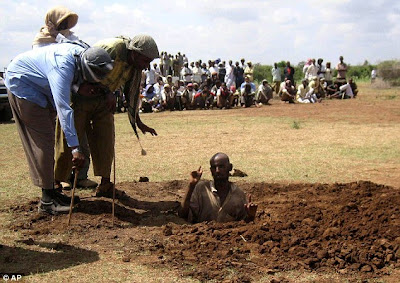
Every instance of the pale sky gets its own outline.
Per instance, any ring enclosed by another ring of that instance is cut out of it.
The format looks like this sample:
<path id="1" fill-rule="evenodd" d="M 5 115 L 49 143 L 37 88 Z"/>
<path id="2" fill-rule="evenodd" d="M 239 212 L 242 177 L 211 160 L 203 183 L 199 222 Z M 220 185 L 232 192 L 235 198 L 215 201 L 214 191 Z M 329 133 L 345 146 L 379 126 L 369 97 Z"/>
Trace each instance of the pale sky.
<path id="1" fill-rule="evenodd" d="M 400 35 L 400 0 L 289 0 L 285 1 L 277 0 L 266 1 L 256 0 L 119 0 L 114 1 L 94 0 L 45 1 L 41 0 L 10 1 L 0 0 L 0 71 L 18 54 L 31 49 L 32 40 L 44 22 L 45 15 L 48 9 L 56 5 L 64 5 L 79 15 L 78 24 L 71 30 L 90 45 L 101 39 L 120 35 L 133 36 L 140 33 L 150 34 L 156 41 L 160 50 L 173 54 L 178 52 L 185 53 L 190 61 L 216 59 L 237 61 L 242 57 L 254 63 L 269 64 L 283 60 L 290 60 L 294 65 L 309 58 L 323 58 L 325 62 L 331 61 L 335 66 L 340 55 L 344 55 L 344 61 L 351 64 L 361 64 L 366 60 L 374 64 L 384 60 L 399 59 Z"/>

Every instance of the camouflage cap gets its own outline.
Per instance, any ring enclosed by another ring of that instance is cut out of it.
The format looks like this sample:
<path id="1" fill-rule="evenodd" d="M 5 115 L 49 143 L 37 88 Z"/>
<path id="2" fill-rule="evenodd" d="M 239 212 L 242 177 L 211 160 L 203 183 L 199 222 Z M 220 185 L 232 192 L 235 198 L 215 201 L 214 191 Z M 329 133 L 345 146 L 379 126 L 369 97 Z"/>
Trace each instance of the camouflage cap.
<path id="1" fill-rule="evenodd" d="M 159 53 L 157 45 L 153 38 L 151 36 L 143 34 L 139 34 L 134 37 L 130 40 L 128 48 L 129 50 L 133 50 L 151 59 L 159 58 Z"/>

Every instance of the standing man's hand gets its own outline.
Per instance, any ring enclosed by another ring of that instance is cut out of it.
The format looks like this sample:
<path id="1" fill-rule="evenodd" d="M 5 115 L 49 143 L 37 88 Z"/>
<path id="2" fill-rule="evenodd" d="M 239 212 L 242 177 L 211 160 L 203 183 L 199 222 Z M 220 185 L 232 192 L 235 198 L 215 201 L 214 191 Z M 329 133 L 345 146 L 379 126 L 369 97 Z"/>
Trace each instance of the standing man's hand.
<path id="1" fill-rule="evenodd" d="M 111 113 L 115 113 L 116 109 L 116 98 L 110 91 L 106 96 L 106 100 L 107 106 L 109 110 Z"/>
<path id="2" fill-rule="evenodd" d="M 138 127 L 142 132 L 144 135 L 147 131 L 148 132 L 153 136 L 157 136 L 157 131 L 156 133 L 155 129 L 149 127 L 143 123 L 141 122 L 137 122 L 137 125 Z"/>
<path id="3" fill-rule="evenodd" d="M 72 150 L 72 157 L 73 169 L 80 168 L 82 168 L 84 164 L 85 160 L 85 155 L 76 148 Z"/>

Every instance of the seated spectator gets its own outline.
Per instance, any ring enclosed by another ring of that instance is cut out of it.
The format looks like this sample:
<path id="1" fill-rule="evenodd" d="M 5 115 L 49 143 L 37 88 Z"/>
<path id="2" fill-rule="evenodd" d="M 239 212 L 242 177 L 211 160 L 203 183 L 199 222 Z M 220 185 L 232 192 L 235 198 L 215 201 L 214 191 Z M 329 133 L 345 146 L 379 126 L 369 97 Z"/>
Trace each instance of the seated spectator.
<path id="1" fill-rule="evenodd" d="M 349 83 L 351 87 L 354 97 L 354 98 L 356 97 L 358 93 L 358 89 L 356 84 L 351 77 L 349 80 Z"/>
<path id="2" fill-rule="evenodd" d="M 330 98 L 344 99 L 353 98 L 354 98 L 354 96 L 350 83 L 342 84 L 341 86 L 341 80 L 337 80 L 336 83 L 339 86 L 339 90 L 330 96 Z"/>
<path id="3" fill-rule="evenodd" d="M 200 89 L 198 93 L 195 96 L 195 100 L 194 102 L 195 108 L 202 109 L 208 109 L 211 107 L 214 100 L 214 95 L 210 92 L 209 87 L 205 84 L 204 84 L 202 89 Z"/>
<path id="4" fill-rule="evenodd" d="M 189 83 L 184 90 L 182 95 L 182 99 L 186 109 L 193 109 L 194 107 L 194 101 L 195 95 L 196 93 L 194 89 L 194 85 L 191 83 Z"/>
<path id="5" fill-rule="evenodd" d="M 272 93 L 272 86 L 268 84 L 268 82 L 267 80 L 263 80 L 261 85 L 259 86 L 258 91 L 255 98 L 256 100 L 257 105 L 262 105 L 262 104 L 266 105 L 270 105 L 269 100 L 272 99 L 273 94 Z"/>
<path id="6" fill-rule="evenodd" d="M 245 82 L 242 83 L 241 88 L 241 105 L 243 108 L 248 107 L 249 107 L 252 105 L 254 105 L 254 100 L 256 88 L 254 83 L 251 82 L 249 77 L 247 75 L 245 78 Z"/>
<path id="7" fill-rule="evenodd" d="M 319 98 L 321 98 L 325 97 L 325 90 L 324 90 L 321 82 L 318 78 L 317 76 L 313 76 L 309 84 L 310 89 L 313 89 L 313 93 Z"/>
<path id="8" fill-rule="evenodd" d="M 171 75 L 168 75 L 168 76 L 164 78 L 164 82 L 165 84 L 169 84 L 171 88 L 173 85 L 173 79 Z"/>
<path id="9" fill-rule="evenodd" d="M 303 78 L 302 83 L 298 88 L 296 96 L 296 101 L 300 103 L 315 103 L 319 101 L 315 93 L 314 94 L 314 89 L 309 87 L 308 82 L 305 78 L 304 80 Z"/>
<path id="10" fill-rule="evenodd" d="M 238 89 L 234 86 L 234 85 L 230 87 L 230 90 L 232 94 L 232 98 L 231 101 L 232 99 L 231 105 L 232 107 L 236 107 L 239 106 L 240 100 L 240 93 Z"/>
<path id="11" fill-rule="evenodd" d="M 157 82 L 153 87 L 154 87 L 154 92 L 155 90 L 158 99 L 161 104 L 165 104 L 164 103 L 162 95 L 162 91 L 164 87 L 164 82 L 162 77 L 158 77 Z"/>
<path id="12" fill-rule="evenodd" d="M 339 91 L 339 85 L 335 80 L 335 82 L 329 85 L 327 85 L 326 89 L 327 97 L 330 98 L 334 98 L 330 96 L 334 95 L 337 92 Z"/>
<path id="13" fill-rule="evenodd" d="M 296 91 L 290 80 L 286 80 L 285 83 L 285 85 L 282 90 L 281 100 L 285 102 L 294 103 L 295 98 L 296 94 Z"/>
<path id="14" fill-rule="evenodd" d="M 342 99 L 354 98 L 354 94 L 352 90 L 352 88 L 350 83 L 351 79 L 350 78 L 349 82 L 339 87 L 339 90 L 343 93 L 342 95 Z"/>
<path id="15" fill-rule="evenodd" d="M 279 97 L 282 97 L 283 90 L 285 89 L 287 78 L 284 78 L 284 81 L 280 83 L 279 88 L 279 89 L 278 93 L 277 93 Z"/>
<path id="16" fill-rule="evenodd" d="M 151 85 L 147 85 L 142 94 L 142 105 L 141 110 L 145 113 L 149 113 L 155 111 L 159 111 L 161 107 L 161 104 L 159 103 L 159 99 L 156 92 L 155 91 L 154 87 Z"/>
<path id="17" fill-rule="evenodd" d="M 173 91 L 172 93 L 172 88 L 170 84 L 166 84 L 165 83 L 164 88 L 161 93 L 162 99 L 164 104 L 163 107 L 164 109 L 168 109 L 171 111 L 172 111 L 176 108 L 174 107 L 175 103 L 175 97 Z"/>
<path id="18" fill-rule="evenodd" d="M 210 90 L 213 95 L 214 100 L 213 101 L 211 107 L 216 107 L 217 105 L 217 96 L 216 96 L 218 91 L 220 88 L 222 84 L 220 83 L 222 82 L 217 79 L 215 82 L 215 83 L 211 88 L 211 90 Z"/>
<path id="19" fill-rule="evenodd" d="M 223 153 L 216 153 L 210 160 L 210 169 L 213 177 L 213 181 L 200 181 L 203 172 L 201 168 L 191 173 L 189 187 L 179 210 L 179 216 L 193 223 L 208 221 L 226 222 L 243 220 L 248 221 L 253 221 L 255 217 L 257 209 L 257 205 L 251 202 L 251 195 L 247 200 L 244 192 L 237 186 L 229 181 L 229 173 L 232 169 L 232 166 L 227 155 Z"/>
<path id="20" fill-rule="evenodd" d="M 222 82 L 220 88 L 217 90 L 216 95 L 216 99 L 217 107 L 221 109 L 227 109 L 231 107 L 231 97 L 232 95 L 230 91 L 227 87 L 225 82 Z"/>
<path id="21" fill-rule="evenodd" d="M 175 86 L 172 87 L 172 91 L 174 95 L 175 99 L 174 109 L 181 111 L 184 109 L 184 104 L 182 99 L 182 95 L 185 89 L 184 84 L 185 83 L 181 80 L 178 80 L 176 86 Z"/>

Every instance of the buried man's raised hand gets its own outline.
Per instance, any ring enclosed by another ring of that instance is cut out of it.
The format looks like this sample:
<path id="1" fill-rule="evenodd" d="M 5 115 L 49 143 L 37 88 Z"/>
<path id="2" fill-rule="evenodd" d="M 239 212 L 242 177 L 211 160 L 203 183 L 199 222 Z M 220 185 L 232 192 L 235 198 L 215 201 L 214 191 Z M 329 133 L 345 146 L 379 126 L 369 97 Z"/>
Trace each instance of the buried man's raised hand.
<path id="1" fill-rule="evenodd" d="M 245 204 L 245 208 L 247 213 L 247 217 L 246 220 L 249 221 L 253 221 L 255 218 L 258 206 L 257 204 L 251 202 L 251 194 L 249 194 L 248 197 L 248 202 L 249 203 Z"/>

